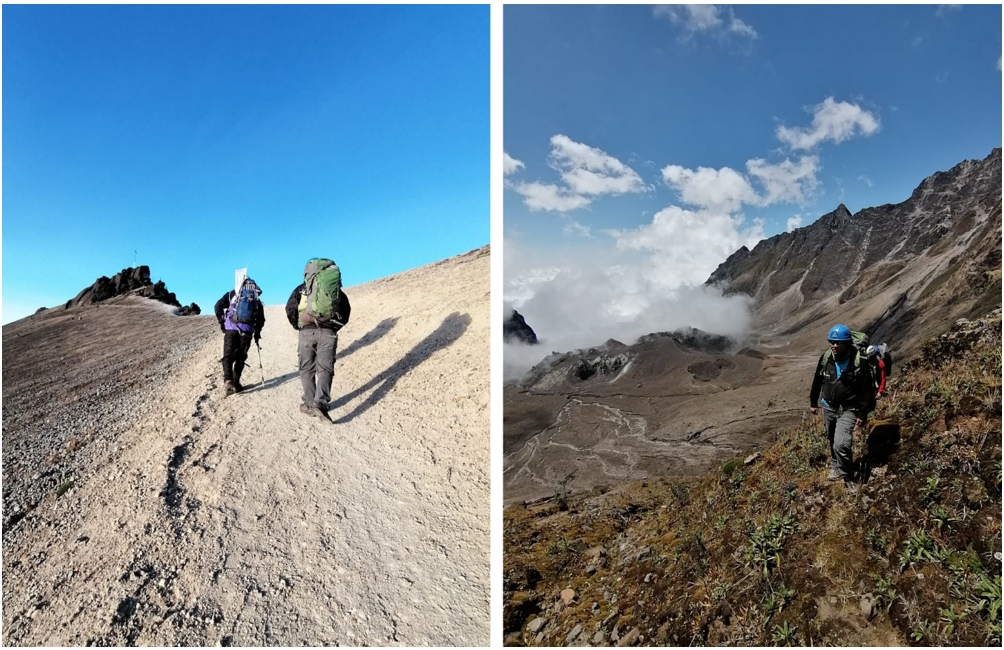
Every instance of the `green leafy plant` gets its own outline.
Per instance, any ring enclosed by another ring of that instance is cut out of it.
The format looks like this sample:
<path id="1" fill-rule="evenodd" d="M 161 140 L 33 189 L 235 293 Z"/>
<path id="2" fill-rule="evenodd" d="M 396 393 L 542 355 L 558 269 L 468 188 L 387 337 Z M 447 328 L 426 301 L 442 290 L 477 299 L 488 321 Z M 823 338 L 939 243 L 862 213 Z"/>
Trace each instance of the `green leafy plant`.
<path id="1" fill-rule="evenodd" d="M 996 575 L 992 577 L 982 573 L 977 579 L 975 583 L 976 605 L 975 610 L 979 612 L 986 611 L 990 622 L 999 621 L 1001 608 L 1002 596 L 1002 579 L 1000 575 Z"/>
<path id="2" fill-rule="evenodd" d="M 897 595 L 897 592 L 891 578 L 878 576 L 875 583 L 875 592 L 876 598 L 880 606 L 884 606 L 888 612 Z"/>
<path id="3" fill-rule="evenodd" d="M 796 636 L 797 626 L 789 626 L 788 622 L 784 621 L 782 624 L 775 626 L 773 633 L 773 639 L 776 644 L 780 646 L 790 646 L 794 644 L 796 640 Z"/>
<path id="4" fill-rule="evenodd" d="M 946 609 L 941 609 L 940 616 L 940 620 L 943 625 L 941 631 L 944 636 L 952 636 L 958 625 L 966 616 L 965 612 L 958 612 L 954 603 Z"/>
<path id="5" fill-rule="evenodd" d="M 935 505 L 929 509 L 929 513 L 931 520 L 939 530 L 944 528 L 953 520 L 946 509 L 940 505 Z"/>
<path id="6" fill-rule="evenodd" d="M 921 643 L 930 636 L 932 625 L 926 620 L 923 621 L 916 624 L 912 629 L 910 637 L 915 643 Z"/>
<path id="7" fill-rule="evenodd" d="M 770 517 L 764 524 L 752 533 L 749 544 L 746 549 L 746 560 L 749 565 L 761 568 L 765 576 L 772 567 L 780 566 L 780 555 L 784 547 L 785 539 L 795 531 L 797 527 L 794 519 L 789 515 L 782 517 L 776 514 Z"/>
<path id="8" fill-rule="evenodd" d="M 938 550 L 935 541 L 928 535 L 926 531 L 920 530 L 911 532 L 908 537 L 904 548 L 900 555 L 900 561 L 902 568 L 914 562 L 929 561 L 936 561 Z"/>
<path id="9" fill-rule="evenodd" d="M 940 478 L 936 477 L 929 477 L 926 481 L 920 492 L 923 499 L 928 502 L 934 502 L 938 500 L 940 491 Z"/>
<path id="10" fill-rule="evenodd" d="M 772 593 L 765 597 L 761 604 L 765 614 L 769 617 L 780 609 L 780 604 L 776 595 Z"/>

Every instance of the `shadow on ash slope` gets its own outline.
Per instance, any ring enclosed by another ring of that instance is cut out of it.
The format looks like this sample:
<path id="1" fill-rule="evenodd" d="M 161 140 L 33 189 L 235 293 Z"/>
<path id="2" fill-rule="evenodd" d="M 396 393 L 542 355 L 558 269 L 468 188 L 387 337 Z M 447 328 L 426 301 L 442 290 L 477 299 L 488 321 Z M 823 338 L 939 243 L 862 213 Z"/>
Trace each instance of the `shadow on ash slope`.
<path id="1" fill-rule="evenodd" d="M 139 341 L 130 331 L 167 331 L 200 322 L 195 349 L 157 348 L 162 357 L 172 359 L 160 383 L 148 390 L 147 367 L 113 366 L 139 383 L 115 409 L 82 418 L 71 439 L 83 438 L 83 444 L 52 443 L 44 416 L 23 427 L 8 418 L 18 387 L 7 370 L 16 354 L 29 358 L 40 353 L 30 345 L 9 347 L 5 328 L 3 639 L 5 645 L 487 645 L 489 641 L 489 255 L 485 249 L 351 289 L 353 320 L 340 334 L 331 425 L 297 412 L 296 334 L 286 322 L 281 306 L 267 307 L 261 357 L 266 380 L 261 385 L 256 351 L 245 373 L 246 392 L 224 399 L 218 359 L 223 344 L 211 316 L 182 319 L 134 306 L 121 316 L 117 346 L 128 349 Z M 58 459 L 8 468 L 8 451 L 27 441 L 55 447 Z M 98 354 L 67 370 L 100 375 L 105 362 Z M 73 398 L 60 390 L 77 381 L 54 383 L 49 404 Z M 282 301 L 291 287 L 266 288 L 266 302 Z M 54 484 L 42 477 L 47 462 L 57 462 L 59 475 Z M 109 307 L 81 312 L 84 319 L 99 318 Z M 41 494 L 26 489 L 32 482 L 46 484 Z M 131 422 L 112 437 L 113 422 Z"/>
<path id="2" fill-rule="evenodd" d="M 572 492 L 609 488 L 623 482 L 653 476 L 688 476 L 762 443 L 770 432 L 804 416 L 815 356 L 768 355 L 746 347 L 731 355 L 725 340 L 662 333 L 644 337 L 632 347 L 610 340 L 603 347 L 548 357 L 517 384 L 504 387 L 504 500 L 506 504 L 554 496 L 562 483 Z"/>

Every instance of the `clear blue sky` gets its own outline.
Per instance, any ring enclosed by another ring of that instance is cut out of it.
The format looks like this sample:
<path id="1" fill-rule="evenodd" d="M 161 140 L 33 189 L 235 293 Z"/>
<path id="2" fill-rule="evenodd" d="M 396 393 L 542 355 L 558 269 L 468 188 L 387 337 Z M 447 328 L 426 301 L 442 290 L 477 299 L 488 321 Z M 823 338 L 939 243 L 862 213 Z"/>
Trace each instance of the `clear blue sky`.
<path id="1" fill-rule="evenodd" d="M 185 304 L 196 301 L 205 313 L 233 283 L 233 270 L 247 264 L 268 305 L 284 303 L 311 256 L 334 258 L 349 286 L 456 255 L 489 243 L 489 8 L 485 6 L 3 6 L 3 323 L 63 302 L 98 278 L 143 263 Z"/>
<path id="2" fill-rule="evenodd" d="M 507 172 L 504 199 L 505 295 L 533 325 L 554 316 L 562 308 L 576 317 L 553 328 L 568 330 L 591 311 L 581 304 L 560 305 L 556 289 L 543 305 L 541 289 L 561 279 L 565 294 L 576 292 L 575 283 L 592 282 L 581 298 L 602 303 L 599 320 L 607 323 L 645 310 L 658 292 L 673 300 L 683 288 L 703 283 L 720 262 L 740 246 L 812 222 L 844 203 L 850 210 L 903 201 L 924 178 L 968 159 L 983 159 L 1002 143 L 1001 6 L 748 6 L 506 6 L 504 11 L 504 144 Z M 594 266 L 617 270 L 603 278 L 588 275 Z"/>

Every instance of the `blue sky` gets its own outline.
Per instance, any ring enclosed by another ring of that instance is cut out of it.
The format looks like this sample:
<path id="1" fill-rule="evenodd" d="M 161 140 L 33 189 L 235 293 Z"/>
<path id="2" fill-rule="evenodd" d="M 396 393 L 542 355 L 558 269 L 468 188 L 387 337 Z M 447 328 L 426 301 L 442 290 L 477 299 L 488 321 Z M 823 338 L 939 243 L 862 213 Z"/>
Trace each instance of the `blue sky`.
<path id="1" fill-rule="evenodd" d="M 3 323 L 66 301 L 101 275 L 111 276 L 126 267 L 145 263 L 185 305 L 195 300 L 205 313 L 233 283 L 233 270 L 247 264 L 268 305 L 284 303 L 311 256 L 334 258 L 349 286 L 456 255 L 489 243 L 489 8 L 485 6 L 3 6 Z"/>
<path id="2" fill-rule="evenodd" d="M 982 159 L 1001 144 L 1001 6 L 546 6 L 508 5 L 504 10 L 505 300 L 551 333 L 579 331 L 575 345 L 598 344 L 614 333 L 627 336 L 689 324 L 731 332 L 746 327 L 741 308 L 712 307 L 704 293 L 693 290 L 736 248 L 813 221 L 844 203 L 850 210 L 903 201 L 924 178 L 967 159 Z"/>

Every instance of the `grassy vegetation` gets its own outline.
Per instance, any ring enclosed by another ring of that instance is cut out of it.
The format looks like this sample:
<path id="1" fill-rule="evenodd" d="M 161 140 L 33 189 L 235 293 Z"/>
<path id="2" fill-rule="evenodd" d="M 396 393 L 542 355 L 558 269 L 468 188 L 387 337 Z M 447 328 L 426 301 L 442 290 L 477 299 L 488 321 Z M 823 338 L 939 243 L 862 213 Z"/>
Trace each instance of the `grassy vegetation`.
<path id="1" fill-rule="evenodd" d="M 508 644 L 561 645 L 574 625 L 623 634 L 637 628 L 645 645 L 1000 645 L 1001 629 L 1001 323 L 999 314 L 981 327 L 940 338 L 926 346 L 918 359 L 902 367 L 876 412 L 871 437 L 856 432 L 855 457 L 869 450 L 867 481 L 854 493 L 826 480 L 830 456 L 819 418 L 807 418 L 801 427 L 779 432 L 755 464 L 732 460 L 693 481 L 651 479 L 586 500 L 563 495 L 561 509 L 556 503 L 507 509 L 504 516 L 504 622 Z M 546 617 L 549 623 L 535 636 L 525 626 L 536 616 Z M 556 596 L 564 588 L 576 590 L 576 601 L 566 607 Z M 898 445 L 883 437 L 893 428 L 881 423 L 899 423 Z M 606 563 L 586 568 L 602 552 Z"/>

